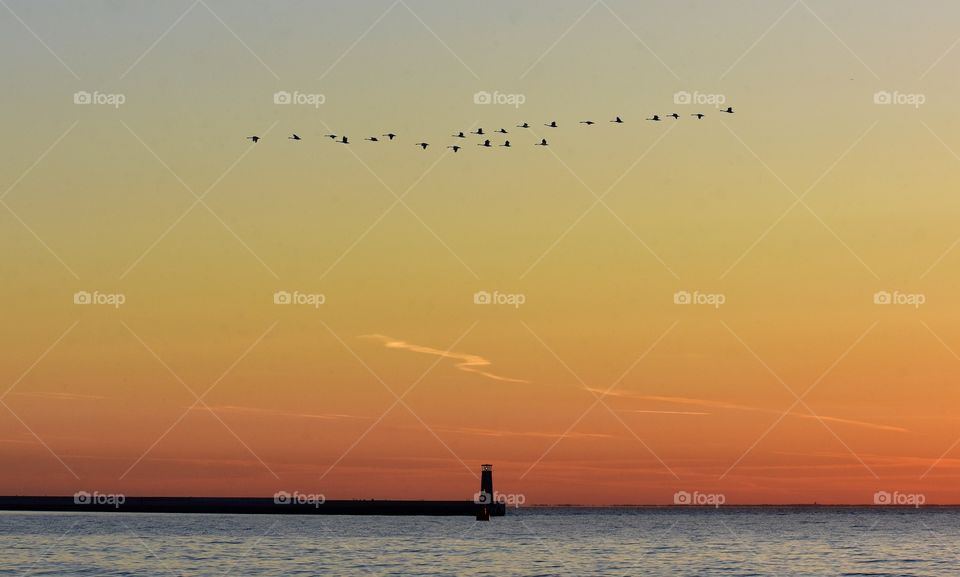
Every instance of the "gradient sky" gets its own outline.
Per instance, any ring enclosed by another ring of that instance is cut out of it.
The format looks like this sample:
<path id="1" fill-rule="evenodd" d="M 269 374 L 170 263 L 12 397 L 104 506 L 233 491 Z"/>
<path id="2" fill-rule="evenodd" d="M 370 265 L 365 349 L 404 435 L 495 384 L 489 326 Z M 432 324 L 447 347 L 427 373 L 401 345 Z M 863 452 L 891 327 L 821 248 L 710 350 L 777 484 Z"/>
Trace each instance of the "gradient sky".
<path id="1" fill-rule="evenodd" d="M 524 494 L 528 503 L 670 503 L 675 491 L 720 492 L 739 503 L 870 502 L 875 491 L 923 492 L 929 503 L 960 503 L 960 365 L 958 200 L 960 6 L 953 2 L 795 1 L 511 1 L 229 2 L 224 0 L 145 2 L 4 0 L 0 6 L 0 74 L 3 78 L 0 323 L 0 494 L 68 494 L 78 490 L 173 495 L 268 495 L 278 490 L 320 492 L 331 498 L 465 498 L 476 489 L 480 463 L 493 462 L 498 490 Z M 447 151 L 453 131 L 514 125 L 530 121 L 533 135 L 511 130 L 514 149 Z M 673 102 L 678 91 L 723 95 L 736 114 Z M 73 304 L 75 291 L 124 294 L 122 307 Z M 279 290 L 324 294 L 323 306 L 274 305 Z M 473 304 L 480 290 L 524 294 L 521 307 Z M 124 94 L 122 107 L 73 104 L 77 91 Z M 721 307 L 673 304 L 676 291 L 724 294 Z M 525 95 L 522 107 L 474 104 L 477 91 Z M 324 94 L 320 107 L 273 104 L 280 91 Z M 922 306 L 873 304 L 877 291 L 924 295 Z M 874 104 L 876 92 L 924 95 L 923 106 Z M 327 131 L 351 136 L 350 148 L 322 138 Z M 653 124 L 642 119 L 675 111 L 683 119 Z M 396 142 L 366 143 L 361 138 L 393 131 Z M 542 135 L 552 140 L 548 150 L 531 146 Z"/>

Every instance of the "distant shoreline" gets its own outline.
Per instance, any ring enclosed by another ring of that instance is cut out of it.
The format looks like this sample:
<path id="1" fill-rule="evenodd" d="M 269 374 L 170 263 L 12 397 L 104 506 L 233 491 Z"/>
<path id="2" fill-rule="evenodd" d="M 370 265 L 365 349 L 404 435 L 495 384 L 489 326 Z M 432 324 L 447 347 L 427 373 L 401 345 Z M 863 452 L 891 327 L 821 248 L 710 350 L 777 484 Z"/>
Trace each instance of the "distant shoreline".
<path id="1" fill-rule="evenodd" d="M 279 502 L 273 497 L 164 497 L 120 496 L 123 502 L 91 502 L 72 496 L 0 496 L 0 511 L 74 512 L 181 513 L 308 515 L 474 516 L 479 506 L 475 501 L 438 500 L 386 500 L 376 499 L 330 500 L 313 503 Z M 804 503 L 788 504 L 735 504 L 727 503 L 718 507 L 709 505 L 653 504 L 623 504 L 601 505 L 577 504 L 527 504 L 518 508 L 530 510 L 603 510 L 649 510 L 774 509 L 834 510 L 839 509 L 897 510 L 912 509 L 960 509 L 960 504 L 925 504 L 919 507 L 912 505 L 843 504 Z M 517 509 L 494 503 L 492 514 L 500 517 L 509 509 Z"/>
<path id="2" fill-rule="evenodd" d="M 624 504 L 602 505 L 574 504 L 529 504 L 519 508 L 524 509 L 672 509 L 682 510 L 687 509 L 751 509 L 801 508 L 818 509 L 875 509 L 879 510 L 888 509 L 897 509 L 960 508 L 960 504 L 925 504 L 919 507 L 912 505 L 881 505 L 865 503 L 861 504 L 835 504 L 813 503 L 781 504 L 745 504 L 727 503 L 719 506 L 706 505 L 656 504 Z"/>

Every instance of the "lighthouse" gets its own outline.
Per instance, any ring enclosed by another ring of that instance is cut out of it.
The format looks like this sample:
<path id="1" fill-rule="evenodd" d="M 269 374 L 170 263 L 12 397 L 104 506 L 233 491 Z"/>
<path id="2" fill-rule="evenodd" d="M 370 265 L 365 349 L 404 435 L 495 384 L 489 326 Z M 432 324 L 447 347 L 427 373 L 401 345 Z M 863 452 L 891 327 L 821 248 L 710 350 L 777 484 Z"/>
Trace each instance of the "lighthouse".
<path id="1" fill-rule="evenodd" d="M 476 517 L 477 521 L 488 521 L 491 515 L 497 515 L 497 505 L 494 495 L 492 475 L 492 464 L 482 464 L 481 467 L 480 491 L 475 498 L 475 503 L 478 505 Z"/>

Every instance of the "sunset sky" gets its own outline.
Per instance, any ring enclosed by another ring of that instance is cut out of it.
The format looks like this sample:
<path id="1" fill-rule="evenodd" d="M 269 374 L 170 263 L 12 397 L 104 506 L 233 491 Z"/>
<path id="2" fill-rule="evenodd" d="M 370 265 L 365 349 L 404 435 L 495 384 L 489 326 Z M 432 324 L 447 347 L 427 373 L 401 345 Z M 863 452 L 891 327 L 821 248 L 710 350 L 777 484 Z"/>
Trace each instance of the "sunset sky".
<path id="1" fill-rule="evenodd" d="M 960 220 L 960 76 L 960 6 L 953 2 L 783 0 L 630 2 L 626 0 L 263 2 L 245 8 L 224 0 L 148 2 L 1 0 L 0 75 L 4 78 L 0 178 L 0 349 L 0 494 L 69 494 L 81 490 L 147 495 L 264 495 L 297 489 L 336 498 L 471 498 L 483 463 L 493 463 L 496 489 L 538 504 L 670 504 L 676 491 L 723 493 L 729 503 L 868 503 L 876 491 L 924 493 L 928 503 L 960 503 Z M 487 150 L 449 135 L 506 127 L 513 147 Z M 322 296 L 322 304 L 274 304 L 277 291 Z M 322 104 L 275 104 L 276 92 L 321 96 Z M 522 304 L 475 304 L 479 290 Z M 123 304 L 75 304 L 77 292 L 86 293 Z M 478 91 L 524 102 L 477 104 Z M 722 304 L 677 304 L 685 295 Z M 323 137 L 348 134 L 349 147 Z M 644 120 L 676 111 L 681 119 Z"/>

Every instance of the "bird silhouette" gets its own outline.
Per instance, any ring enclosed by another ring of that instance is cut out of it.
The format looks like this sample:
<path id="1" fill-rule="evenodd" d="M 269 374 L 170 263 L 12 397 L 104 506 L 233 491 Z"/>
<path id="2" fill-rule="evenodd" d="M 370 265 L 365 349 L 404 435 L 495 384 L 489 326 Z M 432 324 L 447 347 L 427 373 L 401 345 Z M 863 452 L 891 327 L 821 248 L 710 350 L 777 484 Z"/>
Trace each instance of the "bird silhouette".
<path id="1" fill-rule="evenodd" d="M 507 134 L 509 132 L 503 128 L 501 128 L 495 131 L 495 132 L 503 134 Z"/>
<path id="2" fill-rule="evenodd" d="M 461 131 L 456 134 L 452 135 L 454 137 L 461 138 L 465 138 L 465 136 L 464 132 Z"/>
<path id="3" fill-rule="evenodd" d="M 429 145 L 429 144 L 425 142 L 419 142 L 421 143 L 417 143 L 416 146 L 420 146 L 424 151 Z"/>
<path id="4" fill-rule="evenodd" d="M 535 145 L 540 146 L 548 146 L 546 139 L 541 139 L 541 142 L 537 143 L 535 143 Z"/>
<path id="5" fill-rule="evenodd" d="M 695 113 L 690 115 L 699 118 L 697 119 L 701 119 L 706 115 L 702 113 Z"/>
<path id="6" fill-rule="evenodd" d="M 253 136 L 245 137 L 251 141 L 256 144 L 260 139 L 260 137 L 255 135 Z"/>
<path id="7" fill-rule="evenodd" d="M 510 141 L 509 140 L 505 140 L 503 144 L 499 145 L 502 147 L 511 147 Z"/>
<path id="8" fill-rule="evenodd" d="M 373 142 L 379 142 L 378 138 L 376 137 L 369 137 L 365 139 L 365 140 Z"/>
<path id="9" fill-rule="evenodd" d="M 325 136 L 331 139 L 334 139 L 334 141 L 337 137 L 337 135 L 333 134 L 325 134 Z"/>
<path id="10" fill-rule="evenodd" d="M 732 107 L 728 107 L 727 109 L 720 111 L 723 112 L 733 114 L 734 112 L 733 108 Z"/>
<path id="11" fill-rule="evenodd" d="M 446 147 L 451 149 L 455 152 L 454 153 L 458 152 L 461 148 L 460 146 L 456 145 Z"/>
<path id="12" fill-rule="evenodd" d="M 287 138 L 289 139 L 297 141 L 302 140 L 300 136 L 295 133 L 291 133 L 293 134 Z"/>
<path id="13" fill-rule="evenodd" d="M 589 126 L 595 124 L 595 122 L 590 120 L 585 120 L 587 121 L 580 121 L 581 124 L 584 124 Z"/>
<path id="14" fill-rule="evenodd" d="M 556 128 L 557 126 L 557 125 L 556 121 L 551 121 L 550 123 L 546 124 L 544 126 Z"/>
<path id="15" fill-rule="evenodd" d="M 616 116 L 615 119 L 610 121 L 610 122 L 617 123 L 623 123 L 624 121 L 618 116 Z"/>
<path id="16" fill-rule="evenodd" d="M 480 135 L 484 135 L 484 132 L 482 128 L 478 128 L 477 131 L 471 132 L 471 134 Z"/>
<path id="17" fill-rule="evenodd" d="M 672 117 L 675 119 L 679 119 L 679 115 L 677 113 L 673 113 L 666 116 Z"/>
<path id="18" fill-rule="evenodd" d="M 346 136 L 344 136 L 341 138 L 342 139 L 336 142 L 344 144 L 349 144 L 348 137 Z"/>
<path id="19" fill-rule="evenodd" d="M 660 115 L 654 115 L 650 118 L 645 119 L 647 120 L 654 121 L 661 121 L 661 118 L 658 116 Z"/>
<path id="20" fill-rule="evenodd" d="M 526 122 L 523 123 L 517 126 L 517 127 L 524 128 L 528 128 L 530 127 L 528 123 Z"/>
<path id="21" fill-rule="evenodd" d="M 393 140 L 396 136 L 397 135 L 392 133 L 388 133 L 386 134 L 381 135 L 383 136 L 387 136 L 389 140 Z"/>
<path id="22" fill-rule="evenodd" d="M 482 143 L 478 143 L 477 146 L 490 147 L 491 147 L 491 142 L 490 140 L 486 140 Z"/>

